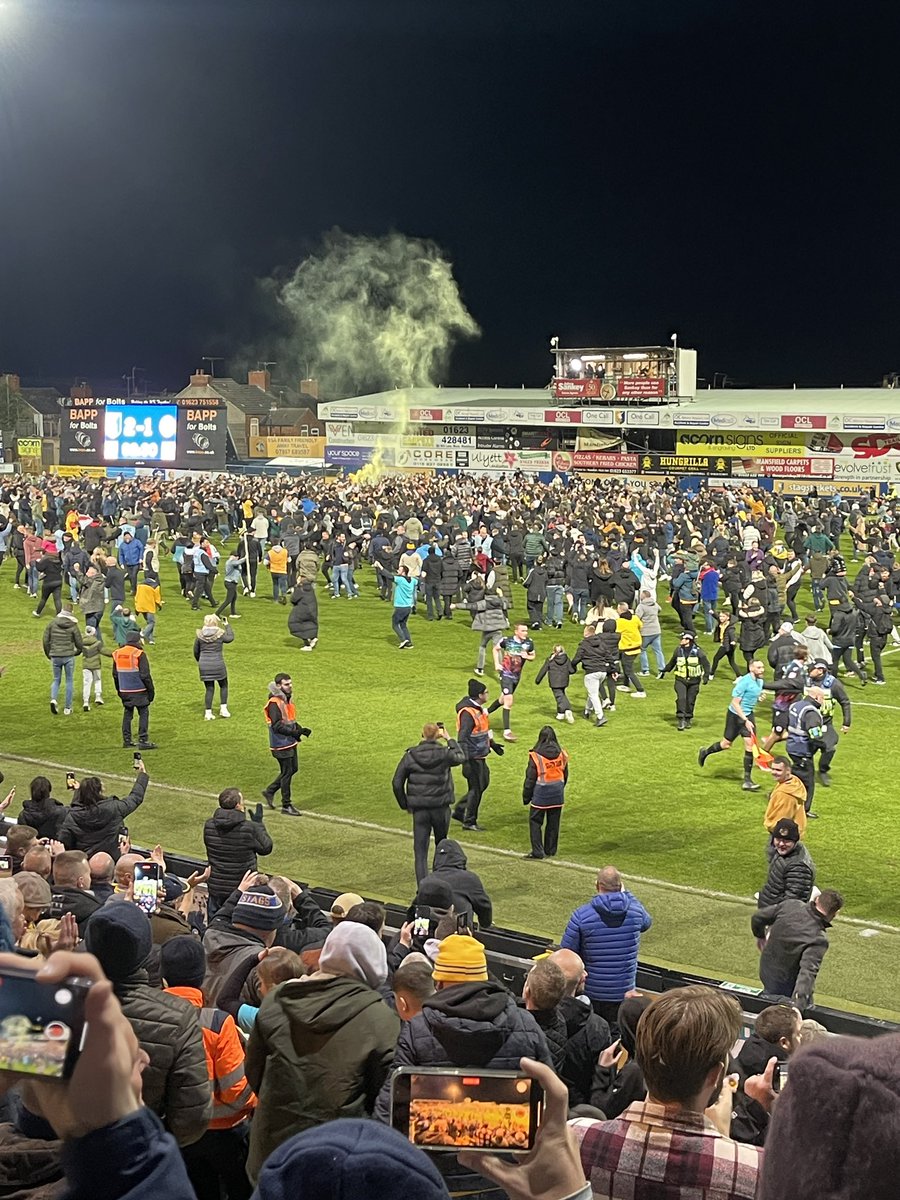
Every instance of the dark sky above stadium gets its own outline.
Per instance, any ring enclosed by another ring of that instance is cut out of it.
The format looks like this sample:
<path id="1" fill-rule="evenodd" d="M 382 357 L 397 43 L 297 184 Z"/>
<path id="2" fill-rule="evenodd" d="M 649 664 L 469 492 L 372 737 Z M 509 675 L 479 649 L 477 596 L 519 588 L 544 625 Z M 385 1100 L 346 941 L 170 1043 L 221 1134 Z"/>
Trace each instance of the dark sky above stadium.
<path id="1" fill-rule="evenodd" d="M 900 224 L 897 195 L 897 3 L 737 3 L 730 0 L 239 0 L 0 0 L 0 369 L 50 377 L 116 377 L 138 363 L 157 385 L 180 386 L 204 353 L 226 355 L 251 342 L 265 354 L 265 324 L 254 300 L 253 279 L 298 262 L 331 226 L 369 235 L 395 230 L 436 239 L 451 260 L 465 301 L 484 333 L 454 355 L 449 382 L 541 385 L 548 377 L 547 339 L 557 333 L 563 345 L 666 343 L 671 333 L 700 352 L 700 375 L 722 372 L 750 385 L 872 383 L 900 365 Z"/>

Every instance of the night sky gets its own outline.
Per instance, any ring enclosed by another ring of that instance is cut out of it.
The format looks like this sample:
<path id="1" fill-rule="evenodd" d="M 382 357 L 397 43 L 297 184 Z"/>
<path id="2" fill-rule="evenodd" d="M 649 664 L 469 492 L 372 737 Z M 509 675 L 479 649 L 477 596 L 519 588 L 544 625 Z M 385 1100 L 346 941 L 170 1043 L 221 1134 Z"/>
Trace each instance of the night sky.
<path id="1" fill-rule="evenodd" d="M 465 301 L 484 333 L 455 354 L 448 382 L 541 385 L 549 375 L 548 337 L 558 333 L 562 345 L 667 343 L 670 333 L 699 351 L 702 377 L 718 371 L 746 384 L 873 384 L 900 365 L 900 205 L 898 197 L 898 6 L 895 2 L 746 4 L 722 0 L 593 0 L 589 3 L 481 0 L 0 0 L 0 369 L 57 379 L 115 378 L 141 364 L 157 386 L 181 387 L 203 353 L 228 354 L 251 343 L 266 357 L 265 319 L 254 296 L 253 279 L 298 262 L 330 226 L 375 235 L 392 229 L 437 240 L 451 260 Z"/>

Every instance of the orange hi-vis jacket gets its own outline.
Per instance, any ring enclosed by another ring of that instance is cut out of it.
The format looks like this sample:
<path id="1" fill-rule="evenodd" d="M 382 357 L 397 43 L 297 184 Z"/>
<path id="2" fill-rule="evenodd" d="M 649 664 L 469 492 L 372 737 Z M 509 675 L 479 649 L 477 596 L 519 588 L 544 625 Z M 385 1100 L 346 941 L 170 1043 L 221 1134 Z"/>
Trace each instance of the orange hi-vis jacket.
<path id="1" fill-rule="evenodd" d="M 277 731 L 270 716 L 269 708 L 274 703 L 279 709 L 279 720 L 283 722 L 296 722 L 296 711 L 293 703 L 282 696 L 270 695 L 267 700 L 264 712 L 269 731 L 269 742 L 272 752 L 291 749 L 299 744 L 296 736 L 283 734 Z"/>
<path id="2" fill-rule="evenodd" d="M 147 688 L 140 674 L 139 664 L 144 652 L 140 647 L 126 644 L 113 651 L 112 656 L 116 671 L 118 692 L 123 695 L 146 694 Z"/>
<path id="3" fill-rule="evenodd" d="M 564 803 L 564 794 L 567 775 L 568 753 L 562 749 L 556 758 L 547 758 L 533 749 L 528 753 L 531 766 L 526 777 L 526 789 L 532 767 L 535 776 L 533 790 L 530 797 L 525 799 L 535 808 L 544 809 L 562 807 Z"/>
<path id="4" fill-rule="evenodd" d="M 474 701 L 468 701 L 457 707 L 457 733 L 461 734 L 462 718 L 465 713 L 469 716 L 473 725 L 471 732 L 460 737 L 460 744 L 468 759 L 486 759 L 490 753 L 490 718 L 484 709 Z"/>
<path id="5" fill-rule="evenodd" d="M 257 1098 L 246 1079 L 244 1047 L 234 1019 L 221 1009 L 204 1006 L 202 992 L 194 987 L 168 987 L 166 991 L 187 1001 L 199 1009 L 198 1017 L 201 1027 L 213 1100 L 213 1114 L 209 1127 L 211 1131 L 234 1128 L 249 1118 L 256 1106 Z"/>

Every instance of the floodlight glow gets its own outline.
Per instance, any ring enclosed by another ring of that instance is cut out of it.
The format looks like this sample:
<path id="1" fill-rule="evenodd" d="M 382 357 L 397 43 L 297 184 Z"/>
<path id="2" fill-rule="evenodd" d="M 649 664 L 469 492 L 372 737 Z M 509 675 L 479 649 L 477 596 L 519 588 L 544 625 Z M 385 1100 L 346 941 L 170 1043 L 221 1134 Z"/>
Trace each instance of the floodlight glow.
<path id="1" fill-rule="evenodd" d="M 581 371 L 583 366 L 582 360 L 577 357 L 571 359 L 569 365 L 572 370 L 577 371 Z"/>

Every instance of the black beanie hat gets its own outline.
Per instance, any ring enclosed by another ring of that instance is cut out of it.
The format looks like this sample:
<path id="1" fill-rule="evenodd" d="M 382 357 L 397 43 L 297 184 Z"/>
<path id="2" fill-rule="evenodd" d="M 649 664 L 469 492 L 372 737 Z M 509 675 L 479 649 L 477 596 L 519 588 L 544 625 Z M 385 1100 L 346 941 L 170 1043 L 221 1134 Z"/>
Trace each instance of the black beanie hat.
<path id="1" fill-rule="evenodd" d="M 771 836 L 795 842 L 800 841 L 800 833 L 798 825 L 793 819 L 787 818 L 782 818 L 777 824 Z"/>
<path id="2" fill-rule="evenodd" d="M 475 700 L 487 690 L 486 686 L 483 681 L 475 678 L 471 678 L 468 682 L 467 689 L 469 698 Z"/>
<path id="3" fill-rule="evenodd" d="M 169 987 L 193 987 L 200 988 L 206 972 L 206 953 L 201 941 L 192 935 L 179 935 L 167 940 L 160 948 L 160 972 Z"/>

